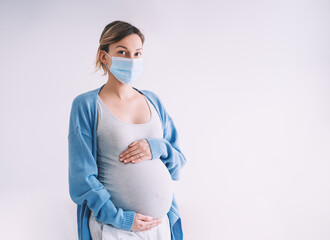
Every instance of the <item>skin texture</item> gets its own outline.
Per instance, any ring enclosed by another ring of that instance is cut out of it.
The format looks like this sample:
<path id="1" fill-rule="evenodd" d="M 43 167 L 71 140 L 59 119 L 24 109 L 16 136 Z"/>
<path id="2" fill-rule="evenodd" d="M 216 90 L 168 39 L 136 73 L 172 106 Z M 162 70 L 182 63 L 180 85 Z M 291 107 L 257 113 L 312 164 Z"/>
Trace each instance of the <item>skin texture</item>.
<path id="1" fill-rule="evenodd" d="M 141 139 L 143 140 L 139 140 L 132 143 L 128 146 L 129 148 L 123 152 L 120 156 L 120 161 L 122 161 L 125 163 L 131 162 L 133 163 L 137 163 L 141 162 L 145 160 L 151 160 L 152 156 L 150 149 L 150 147 L 148 141 L 145 139 Z"/>
<path id="2" fill-rule="evenodd" d="M 160 224 L 161 222 L 161 220 L 159 219 L 154 219 L 150 216 L 143 215 L 136 212 L 134 222 L 133 224 L 132 231 L 142 231 L 149 230 L 154 227 Z"/>
<path id="3" fill-rule="evenodd" d="M 108 81 L 100 91 L 99 96 L 112 113 L 121 121 L 134 124 L 139 124 L 147 122 L 151 118 L 151 113 L 148 105 L 143 95 L 132 88 L 132 86 L 124 84 L 117 79 L 108 69 Z M 110 45 L 108 54 L 111 56 L 130 58 L 138 58 L 142 57 L 143 49 L 143 45 L 140 37 L 136 34 L 131 34 L 118 42 Z M 152 157 L 150 147 L 146 139 L 142 139 L 137 141 L 132 142 L 124 152 L 119 156 L 121 161 L 125 163 L 131 163 L 135 164 L 143 161 L 150 160 Z M 143 215 L 136 212 L 133 225 L 131 231 L 142 231 L 149 230 L 161 223 L 161 219 L 154 219 L 150 216 Z M 100 61 L 105 64 L 110 68 L 112 62 L 111 58 L 101 51 L 100 56 Z"/>

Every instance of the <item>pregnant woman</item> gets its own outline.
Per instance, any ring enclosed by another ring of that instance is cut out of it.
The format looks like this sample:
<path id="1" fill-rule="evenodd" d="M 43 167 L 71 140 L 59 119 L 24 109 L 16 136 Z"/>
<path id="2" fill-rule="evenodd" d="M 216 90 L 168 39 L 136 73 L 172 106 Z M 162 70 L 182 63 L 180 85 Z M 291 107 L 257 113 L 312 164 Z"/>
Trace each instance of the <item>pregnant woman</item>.
<path id="1" fill-rule="evenodd" d="M 150 239 L 161 240 L 179 240 L 183 239 L 181 219 L 173 190 L 172 180 L 180 180 L 180 171 L 187 161 L 179 146 L 178 134 L 173 121 L 158 96 L 150 90 L 141 90 L 131 86 L 144 72 L 142 56 L 143 50 L 144 36 L 139 29 L 124 21 L 114 21 L 106 26 L 101 35 L 96 60 L 96 69 L 103 69 L 104 75 L 108 74 L 108 81 L 99 88 L 83 93 L 74 98 L 71 109 L 68 138 L 69 152 L 69 183 L 70 197 L 77 205 L 78 236 L 80 240 Z"/>

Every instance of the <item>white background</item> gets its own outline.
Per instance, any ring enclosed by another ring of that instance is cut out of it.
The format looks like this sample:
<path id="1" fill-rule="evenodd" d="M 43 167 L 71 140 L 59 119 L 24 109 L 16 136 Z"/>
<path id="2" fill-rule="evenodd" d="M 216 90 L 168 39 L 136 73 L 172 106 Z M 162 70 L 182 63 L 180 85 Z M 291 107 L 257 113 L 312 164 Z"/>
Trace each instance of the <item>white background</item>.
<path id="1" fill-rule="evenodd" d="M 73 98 L 79 94 L 99 87 L 108 80 L 101 72 L 93 73 L 98 40 L 105 25 L 115 20 L 127 21 L 136 26 L 145 34 L 144 55 L 146 71 L 134 87 L 153 91 L 159 95 L 174 121 L 179 133 L 181 148 L 188 161 L 181 173 L 181 180 L 174 185 L 181 215 L 185 240 L 288 240 L 330 240 L 330 75 L 330 2 L 318 0 L 228 1 L 177 1 L 173 0 L 161 1 L 103 1 L 0 1 L 0 57 L 1 68 L 0 102 L 1 106 L 0 131 L 0 213 L 0 239 L 77 239 L 76 218 L 76 206 L 69 197 L 68 184 L 68 144 L 67 139 L 70 108 Z"/>

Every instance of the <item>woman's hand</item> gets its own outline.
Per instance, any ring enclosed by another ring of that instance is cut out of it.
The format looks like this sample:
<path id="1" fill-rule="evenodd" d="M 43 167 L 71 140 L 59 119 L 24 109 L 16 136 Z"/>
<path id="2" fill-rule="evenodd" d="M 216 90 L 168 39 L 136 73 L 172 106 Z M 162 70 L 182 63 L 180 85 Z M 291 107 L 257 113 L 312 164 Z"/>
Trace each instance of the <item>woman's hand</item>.
<path id="1" fill-rule="evenodd" d="M 163 221 L 160 219 L 154 219 L 150 216 L 143 215 L 138 213 L 135 213 L 135 216 L 132 228 L 131 230 L 134 231 L 144 231 L 149 230 L 154 227 L 160 224 Z"/>
<path id="2" fill-rule="evenodd" d="M 141 162 L 145 160 L 151 160 L 152 158 L 152 156 L 149 144 L 147 140 L 145 139 L 140 139 L 142 140 L 135 141 L 129 145 L 127 146 L 130 147 L 121 154 L 120 155 L 120 161 L 126 163 L 130 162 L 135 163 Z"/>

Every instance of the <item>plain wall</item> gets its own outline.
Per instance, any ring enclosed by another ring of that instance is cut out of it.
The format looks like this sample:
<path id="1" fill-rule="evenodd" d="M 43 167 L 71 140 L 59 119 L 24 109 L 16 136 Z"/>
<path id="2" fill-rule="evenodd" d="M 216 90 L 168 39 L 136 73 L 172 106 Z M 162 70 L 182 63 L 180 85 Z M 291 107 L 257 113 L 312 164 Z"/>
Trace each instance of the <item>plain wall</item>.
<path id="1" fill-rule="evenodd" d="M 181 173 L 181 180 L 175 183 L 175 191 L 181 215 L 185 240 L 297 240 L 330 240 L 330 96 L 330 2 L 321 0 L 225 1 L 146 1 L 103 1 L 12 1 L 0 1 L 0 60 L 1 66 L 0 105 L 2 114 L 0 120 L 0 183 L 1 239 L 77 239 L 76 206 L 70 199 L 68 187 L 68 144 L 67 139 L 70 110 L 73 98 L 79 94 L 99 87 L 108 80 L 101 72 L 93 73 L 98 40 L 105 25 L 115 20 L 127 21 L 138 27 L 146 36 L 144 51 L 145 72 L 135 85 L 138 89 L 148 89 L 159 95 L 178 129 L 181 147 L 187 162 Z"/>

